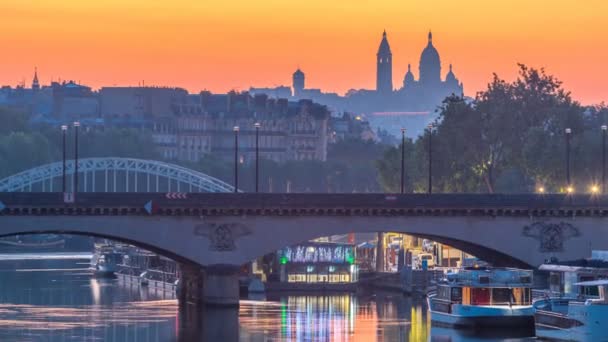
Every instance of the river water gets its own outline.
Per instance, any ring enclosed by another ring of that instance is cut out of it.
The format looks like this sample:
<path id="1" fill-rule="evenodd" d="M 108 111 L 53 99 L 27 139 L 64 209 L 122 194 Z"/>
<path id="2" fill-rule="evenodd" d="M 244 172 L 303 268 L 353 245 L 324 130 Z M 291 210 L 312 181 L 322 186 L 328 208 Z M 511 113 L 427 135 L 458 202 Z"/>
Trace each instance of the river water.
<path id="1" fill-rule="evenodd" d="M 380 294 L 365 296 L 343 295 L 306 295 L 271 297 L 259 300 L 242 300 L 239 310 L 209 310 L 194 318 L 191 313 L 180 311 L 176 300 L 169 294 L 122 284 L 115 280 L 101 280 L 92 278 L 87 268 L 91 255 L 85 253 L 0 255 L 0 341 L 113 341 L 120 342 L 159 341 L 322 341 L 504 341 L 500 336 L 481 337 L 468 335 L 451 330 L 431 327 L 424 302 L 394 294 Z M 522 341 L 525 339 L 511 339 L 508 341 Z"/>

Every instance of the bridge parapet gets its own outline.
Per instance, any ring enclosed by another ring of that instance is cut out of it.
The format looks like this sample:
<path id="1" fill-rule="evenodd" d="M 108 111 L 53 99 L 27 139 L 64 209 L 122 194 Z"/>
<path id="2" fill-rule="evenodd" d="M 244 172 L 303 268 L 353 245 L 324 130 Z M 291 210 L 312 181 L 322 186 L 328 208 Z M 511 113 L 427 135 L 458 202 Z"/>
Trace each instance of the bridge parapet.
<path id="1" fill-rule="evenodd" d="M 608 196 L 572 195 L 558 195 L 516 194 L 510 195 L 478 194 L 301 194 L 205 193 L 185 193 L 181 196 L 168 196 L 164 193 L 86 193 L 78 194 L 75 203 L 65 203 L 61 193 L 0 193 L 0 215 L 119 215 L 202 216 L 407 216 L 488 216 L 553 217 L 608 216 Z"/>

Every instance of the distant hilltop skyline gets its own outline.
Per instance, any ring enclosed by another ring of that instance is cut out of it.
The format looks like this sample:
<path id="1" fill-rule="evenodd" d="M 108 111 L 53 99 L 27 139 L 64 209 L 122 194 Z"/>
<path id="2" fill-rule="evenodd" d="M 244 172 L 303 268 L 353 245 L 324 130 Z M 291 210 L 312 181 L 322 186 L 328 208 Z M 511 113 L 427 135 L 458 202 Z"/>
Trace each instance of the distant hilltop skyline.
<path id="1" fill-rule="evenodd" d="M 517 62 L 544 69 L 564 82 L 564 87 L 585 105 L 608 100 L 605 88 L 605 77 L 608 73 L 608 46 L 603 43 L 608 33 L 604 18 L 608 5 L 606 1 L 590 0 L 583 4 L 567 1 L 528 1 L 520 0 L 487 2 L 479 0 L 421 2 L 385 1 L 341 4 L 317 0 L 295 3 L 288 2 L 235 0 L 227 3 L 186 0 L 155 2 L 139 0 L 96 2 L 68 0 L 42 0 L 38 2 L 9 0 L 1 3 L 0 42 L 4 52 L 0 61 L 0 83 L 14 86 L 22 81 L 30 84 L 34 66 L 38 67 L 40 82 L 47 85 L 51 79 L 73 80 L 99 88 L 105 85 L 148 85 L 180 87 L 196 92 L 206 89 L 219 94 L 233 89 L 246 90 L 251 86 L 270 87 L 291 83 L 290 76 L 298 66 L 307 73 L 307 86 L 344 94 L 351 88 L 376 89 L 375 54 L 378 45 L 378 33 L 385 29 L 390 34 L 393 59 L 393 84 L 398 86 L 411 63 L 413 73 L 417 74 L 416 62 L 426 42 L 425 35 L 432 28 L 442 55 L 442 67 L 446 72 L 452 63 L 469 96 L 486 87 L 494 72 L 510 81 L 517 75 Z"/>
<path id="2" fill-rule="evenodd" d="M 442 67 L 441 57 L 433 44 L 432 30 L 427 33 L 427 44 L 421 53 L 418 65 L 418 81 L 411 69 L 411 63 L 408 63 L 407 71 L 402 78 L 393 74 L 393 57 L 388 39 L 387 31 L 383 30 L 381 39 L 376 56 L 376 81 L 375 88 L 364 88 L 354 84 L 347 92 L 366 90 L 374 90 L 380 94 L 385 95 L 408 88 L 425 86 L 434 88 L 439 86 L 443 83 L 449 84 L 449 88 L 457 95 L 463 95 L 463 85 L 454 74 L 452 62 L 448 67 L 449 71 L 445 75 L 445 81 L 441 75 Z M 300 98 L 305 87 L 305 74 L 299 66 L 292 76 L 292 95 Z M 146 84 L 144 80 L 140 80 L 136 85 L 110 84 L 99 85 L 98 88 L 110 86 L 143 87 L 156 87 L 185 88 L 178 85 L 154 85 Z M 31 89 L 40 89 L 43 82 L 39 82 L 38 69 L 35 65 L 31 85 Z M 48 84 L 55 83 L 71 83 L 80 84 L 80 81 L 68 80 L 60 78 L 51 78 Z M 28 88 L 28 83 L 24 77 L 15 87 Z M 248 89 L 233 88 L 227 91 L 238 90 L 246 91 L 257 88 L 257 85 L 251 84 Z M 331 89 L 311 88 L 326 93 L 334 93 Z M 193 92 L 205 91 L 210 89 L 191 90 L 187 89 Z M 90 84 L 86 82 L 82 84 Z"/>

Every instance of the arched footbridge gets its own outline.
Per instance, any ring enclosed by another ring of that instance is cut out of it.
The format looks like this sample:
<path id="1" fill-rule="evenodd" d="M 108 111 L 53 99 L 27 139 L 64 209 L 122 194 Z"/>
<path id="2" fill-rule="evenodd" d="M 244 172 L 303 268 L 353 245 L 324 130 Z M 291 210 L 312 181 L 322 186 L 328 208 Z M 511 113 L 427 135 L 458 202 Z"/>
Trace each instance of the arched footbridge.
<path id="1" fill-rule="evenodd" d="M 233 186 L 203 173 L 170 163 L 158 161 L 129 158 L 109 157 L 105 158 L 86 158 L 78 160 L 78 192 L 225 192 L 234 192 Z M 0 180 L 0 192 L 51 192 L 62 191 L 63 162 L 55 162 L 27 170 Z M 66 177 L 66 191 L 73 191 L 74 175 L 76 170 L 74 160 L 67 160 L 65 169 Z"/>

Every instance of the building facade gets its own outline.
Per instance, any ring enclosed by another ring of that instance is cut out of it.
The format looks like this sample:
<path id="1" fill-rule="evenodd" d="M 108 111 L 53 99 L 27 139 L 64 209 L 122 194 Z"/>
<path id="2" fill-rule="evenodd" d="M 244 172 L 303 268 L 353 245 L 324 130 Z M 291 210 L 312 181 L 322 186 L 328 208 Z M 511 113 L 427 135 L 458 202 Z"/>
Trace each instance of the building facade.
<path id="1" fill-rule="evenodd" d="M 164 158 L 196 162 L 208 156 L 229 160 L 234 159 L 235 143 L 235 135 L 238 135 L 238 159 L 242 164 L 255 160 L 256 138 L 260 158 L 281 162 L 292 160 L 312 160 L 325 161 L 327 157 L 328 129 L 329 111 L 324 107 L 311 101 L 303 100 L 297 102 L 284 99 L 272 99 L 265 95 L 252 96 L 248 93 L 211 94 L 203 92 L 198 96 L 191 96 L 181 99 L 187 101 L 173 104 L 174 116 L 170 119 L 161 118 L 153 121 L 154 138 Z M 256 122 L 260 125 L 256 130 Z"/>

